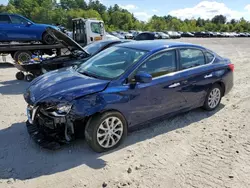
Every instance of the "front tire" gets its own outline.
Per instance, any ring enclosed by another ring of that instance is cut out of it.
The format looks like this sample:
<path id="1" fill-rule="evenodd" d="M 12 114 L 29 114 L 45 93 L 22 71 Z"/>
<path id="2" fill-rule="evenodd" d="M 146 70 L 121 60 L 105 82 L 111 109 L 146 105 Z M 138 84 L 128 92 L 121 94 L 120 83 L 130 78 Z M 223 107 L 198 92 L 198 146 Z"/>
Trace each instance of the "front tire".
<path id="1" fill-rule="evenodd" d="M 222 96 L 222 89 L 220 85 L 216 84 L 208 91 L 203 107 L 205 110 L 210 111 L 215 110 L 220 104 Z"/>
<path id="2" fill-rule="evenodd" d="M 90 120 L 85 129 L 85 137 L 86 141 L 91 148 L 96 152 L 102 152 L 110 150 L 115 148 L 119 146 L 127 135 L 127 123 L 124 117 L 118 112 L 113 111 L 111 112 L 106 112 L 102 114 L 93 116 Z"/>

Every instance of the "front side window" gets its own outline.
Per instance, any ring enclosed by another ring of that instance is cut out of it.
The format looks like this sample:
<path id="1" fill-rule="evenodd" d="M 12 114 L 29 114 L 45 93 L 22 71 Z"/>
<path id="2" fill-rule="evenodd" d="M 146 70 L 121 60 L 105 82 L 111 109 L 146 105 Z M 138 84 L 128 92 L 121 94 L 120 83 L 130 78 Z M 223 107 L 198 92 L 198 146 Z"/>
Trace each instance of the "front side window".
<path id="1" fill-rule="evenodd" d="M 175 72 L 177 70 L 176 59 L 176 52 L 175 50 L 171 50 L 171 51 L 164 52 L 156 55 L 152 57 L 143 64 L 138 70 L 138 72 L 141 71 L 143 71 L 148 73 L 152 75 L 152 77 L 157 77 L 168 74 L 169 73 Z"/>
<path id="2" fill-rule="evenodd" d="M 11 22 L 9 16 L 7 15 L 0 15 L 0 23 L 10 23 Z"/>
<path id="3" fill-rule="evenodd" d="M 119 47 L 111 47 L 109 48 L 104 50 L 98 54 L 98 55 L 91 58 L 84 63 L 80 65 L 80 66 L 77 70 L 78 72 L 89 76 L 106 79 L 113 79 L 120 76 L 121 75 L 133 64 L 137 62 L 141 57 L 147 53 L 147 51 L 145 51 L 134 49 Z"/>
<path id="4" fill-rule="evenodd" d="M 91 23 L 91 30 L 93 33 L 102 34 L 102 28 L 100 23 Z"/>
<path id="5" fill-rule="evenodd" d="M 10 17 L 13 24 L 27 24 L 28 22 L 29 21 L 21 17 L 15 15 L 11 15 Z"/>
<path id="6" fill-rule="evenodd" d="M 180 57 L 181 69 L 186 69 L 202 65 L 206 64 L 205 58 L 203 52 L 201 50 L 195 49 L 180 49 Z"/>

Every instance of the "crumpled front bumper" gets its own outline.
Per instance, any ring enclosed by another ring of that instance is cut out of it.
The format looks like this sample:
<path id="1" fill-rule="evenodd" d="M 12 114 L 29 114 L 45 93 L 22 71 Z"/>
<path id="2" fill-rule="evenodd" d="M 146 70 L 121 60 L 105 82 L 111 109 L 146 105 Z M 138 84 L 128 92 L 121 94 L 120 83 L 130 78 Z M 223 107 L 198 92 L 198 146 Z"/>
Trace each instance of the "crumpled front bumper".
<path id="1" fill-rule="evenodd" d="M 28 121 L 26 121 L 26 124 L 27 130 L 30 135 L 34 141 L 42 147 L 46 149 L 53 150 L 55 150 L 60 149 L 60 148 L 63 143 L 56 141 L 56 139 L 48 135 L 47 135 L 40 130 L 39 129 L 37 125 L 33 124 L 32 124 Z"/>

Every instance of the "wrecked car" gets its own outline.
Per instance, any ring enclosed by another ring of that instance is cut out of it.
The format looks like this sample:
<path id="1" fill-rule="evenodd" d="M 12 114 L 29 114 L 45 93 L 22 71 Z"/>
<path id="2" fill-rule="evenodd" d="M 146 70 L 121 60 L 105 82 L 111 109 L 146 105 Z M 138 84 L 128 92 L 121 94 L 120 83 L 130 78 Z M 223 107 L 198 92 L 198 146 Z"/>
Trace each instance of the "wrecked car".
<path id="1" fill-rule="evenodd" d="M 222 97 L 228 93 L 233 87 L 233 74 L 234 66 L 229 59 L 223 58 L 208 49 L 192 44 L 170 42 L 166 40 L 157 40 L 153 41 L 138 41 L 120 44 L 106 49 L 79 66 L 56 70 L 43 75 L 33 80 L 23 96 L 28 104 L 27 111 L 28 120 L 26 124 L 29 133 L 37 143 L 46 148 L 53 149 L 59 148 L 61 144 L 70 142 L 77 138 L 79 133 L 83 133 L 88 144 L 94 151 L 101 152 L 116 148 L 125 138 L 128 131 L 147 122 L 160 118 L 165 117 L 196 108 L 201 107 L 209 111 L 214 110 L 219 106 Z"/>

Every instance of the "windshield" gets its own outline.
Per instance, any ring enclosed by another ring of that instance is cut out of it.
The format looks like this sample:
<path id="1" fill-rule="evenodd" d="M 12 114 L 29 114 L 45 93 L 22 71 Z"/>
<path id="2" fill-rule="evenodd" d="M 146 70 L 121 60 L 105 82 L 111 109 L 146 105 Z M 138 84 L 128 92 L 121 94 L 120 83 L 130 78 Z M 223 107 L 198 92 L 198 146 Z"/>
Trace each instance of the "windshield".
<path id="1" fill-rule="evenodd" d="M 81 64 L 79 68 L 76 70 L 80 73 L 85 74 L 89 76 L 100 78 L 109 79 L 113 79 L 120 76 L 121 75 L 133 64 L 139 60 L 146 52 L 141 50 L 127 48 L 117 47 L 111 47 L 101 52 L 96 56 L 93 57 L 88 60 L 83 64 Z"/>

